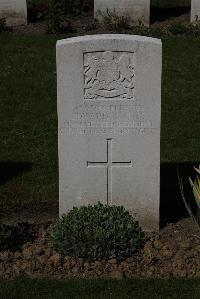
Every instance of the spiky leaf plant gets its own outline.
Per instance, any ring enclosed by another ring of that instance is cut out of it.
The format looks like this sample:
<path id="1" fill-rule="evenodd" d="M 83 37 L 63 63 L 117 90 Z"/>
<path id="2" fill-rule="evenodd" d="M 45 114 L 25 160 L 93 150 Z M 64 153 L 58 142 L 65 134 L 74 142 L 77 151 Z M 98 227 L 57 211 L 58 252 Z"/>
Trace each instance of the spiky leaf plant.
<path id="1" fill-rule="evenodd" d="M 194 167 L 194 168 L 197 173 L 197 175 L 193 182 L 191 178 L 189 178 L 190 184 L 191 185 L 194 196 L 197 206 L 198 212 L 197 210 L 197 215 L 199 223 L 200 223 L 200 166 L 199 164 L 199 168 Z"/>
<path id="2" fill-rule="evenodd" d="M 189 176 L 189 181 L 193 192 L 196 204 L 197 209 L 196 212 L 193 212 L 193 210 L 188 202 L 185 197 L 183 189 L 183 183 L 178 172 L 179 183 L 182 196 L 185 206 L 190 216 L 194 221 L 197 225 L 200 230 L 200 166 L 199 164 L 199 168 L 194 167 L 195 171 L 197 172 L 197 176 L 195 177 L 194 182 Z"/>

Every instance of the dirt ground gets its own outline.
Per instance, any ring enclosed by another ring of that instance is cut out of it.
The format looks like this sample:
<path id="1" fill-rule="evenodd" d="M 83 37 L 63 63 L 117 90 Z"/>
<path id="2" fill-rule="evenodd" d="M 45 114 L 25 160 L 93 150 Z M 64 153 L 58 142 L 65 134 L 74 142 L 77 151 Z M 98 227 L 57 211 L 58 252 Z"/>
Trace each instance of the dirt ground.
<path id="1" fill-rule="evenodd" d="M 166 226 L 157 233 L 146 233 L 146 242 L 139 255 L 119 261 L 115 259 L 91 262 L 85 261 L 81 258 L 77 259 L 66 257 L 62 257 L 51 248 L 51 244 L 49 240 L 49 231 L 58 214 L 58 205 L 54 203 L 44 203 L 39 205 L 29 206 L 29 208 L 16 210 L 2 217 L 1 222 L 6 224 L 13 225 L 20 223 L 27 234 L 28 229 L 34 232 L 30 234 L 30 240 L 26 240 L 17 248 L 12 245 L 9 249 L 0 251 L 0 276 L 10 278 L 18 276 L 28 276 L 33 277 L 42 276 L 73 277 L 108 277 L 117 278 L 138 276 L 153 277 L 195 277 L 200 276 L 200 232 L 193 222 L 191 218 L 184 218 L 175 223 L 171 223 Z M 19 231 L 23 236 L 23 230 Z"/>

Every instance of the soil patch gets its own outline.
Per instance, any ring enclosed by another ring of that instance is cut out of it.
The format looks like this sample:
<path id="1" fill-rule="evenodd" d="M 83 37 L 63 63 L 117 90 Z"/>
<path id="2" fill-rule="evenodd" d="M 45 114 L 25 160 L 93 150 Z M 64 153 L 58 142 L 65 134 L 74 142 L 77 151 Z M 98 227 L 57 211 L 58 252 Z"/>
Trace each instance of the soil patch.
<path id="1" fill-rule="evenodd" d="M 47 30 L 47 22 L 45 21 L 40 21 L 33 23 L 28 23 L 25 27 L 25 25 L 20 26 L 16 26 L 12 27 L 12 29 L 14 33 L 23 34 L 46 34 Z"/>
<path id="2" fill-rule="evenodd" d="M 19 250 L 21 250 L 23 245 L 27 243 L 27 242 L 31 240 L 32 241 L 35 239 L 36 235 L 36 225 L 27 223 L 20 223 L 18 224 L 13 226 L 4 224 L 0 225 L 0 251 L 4 251 L 8 250 L 13 252 Z"/>
<path id="3" fill-rule="evenodd" d="M 38 277 L 39 276 L 52 276 L 69 278 L 90 277 L 110 277 L 114 278 L 131 277 L 137 276 L 142 277 L 195 277 L 200 276 L 200 241 L 199 232 L 190 218 L 186 218 L 174 224 L 170 224 L 158 233 L 150 233 L 146 235 L 147 239 L 144 247 L 139 255 L 122 260 L 115 259 L 90 262 L 84 260 L 80 258 L 76 259 L 69 257 L 62 257 L 57 253 L 52 250 L 49 238 L 49 232 L 52 224 L 56 220 L 34 226 L 34 239 L 31 235 L 29 240 L 19 248 L 12 248 L 12 250 L 6 250 L 0 251 L 0 276 L 7 278 L 22 276 Z"/>

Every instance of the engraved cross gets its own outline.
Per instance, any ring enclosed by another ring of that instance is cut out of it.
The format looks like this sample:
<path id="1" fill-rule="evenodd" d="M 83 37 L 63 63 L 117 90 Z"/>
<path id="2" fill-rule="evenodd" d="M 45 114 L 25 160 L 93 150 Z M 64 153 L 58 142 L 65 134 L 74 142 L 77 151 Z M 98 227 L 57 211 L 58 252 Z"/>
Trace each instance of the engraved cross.
<path id="1" fill-rule="evenodd" d="M 132 167 L 132 163 L 131 161 L 125 162 L 117 162 L 113 161 L 112 156 L 112 143 L 113 139 L 107 139 L 107 161 L 103 162 L 88 162 L 87 160 L 87 168 L 94 167 L 106 167 L 107 169 L 107 204 L 112 203 L 112 168 L 115 167 Z"/>

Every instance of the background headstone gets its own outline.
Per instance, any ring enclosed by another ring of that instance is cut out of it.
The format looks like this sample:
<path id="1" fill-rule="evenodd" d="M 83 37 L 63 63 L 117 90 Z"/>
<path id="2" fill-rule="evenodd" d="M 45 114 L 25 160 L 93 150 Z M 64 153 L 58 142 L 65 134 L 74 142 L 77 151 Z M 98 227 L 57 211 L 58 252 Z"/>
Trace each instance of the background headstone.
<path id="1" fill-rule="evenodd" d="M 160 127 L 161 105 L 161 78 L 162 48 L 160 40 L 145 37 L 126 35 L 115 35 L 111 34 L 79 37 L 58 41 L 57 46 L 58 105 L 59 135 L 58 145 L 59 149 L 59 197 L 60 215 L 75 206 L 94 204 L 100 201 L 105 204 L 122 205 L 132 213 L 136 213 L 137 218 L 144 229 L 157 230 L 159 226 L 159 189 L 160 167 Z"/>
<path id="2" fill-rule="evenodd" d="M 5 18 L 6 20 L 6 24 L 9 26 L 27 25 L 27 5 L 26 0 L 0 0 L 0 18 Z"/>
<path id="3" fill-rule="evenodd" d="M 138 24 L 140 20 L 144 25 L 149 25 L 150 13 L 150 0 L 94 0 L 94 16 L 101 21 L 101 17 L 98 12 L 99 10 L 104 13 L 105 13 L 107 9 L 111 12 L 115 11 L 118 15 L 128 16 L 131 20 L 131 24 Z"/>
<path id="4" fill-rule="evenodd" d="M 191 3 L 191 22 L 196 21 L 200 21 L 200 0 L 192 0 Z"/>

